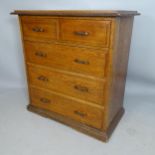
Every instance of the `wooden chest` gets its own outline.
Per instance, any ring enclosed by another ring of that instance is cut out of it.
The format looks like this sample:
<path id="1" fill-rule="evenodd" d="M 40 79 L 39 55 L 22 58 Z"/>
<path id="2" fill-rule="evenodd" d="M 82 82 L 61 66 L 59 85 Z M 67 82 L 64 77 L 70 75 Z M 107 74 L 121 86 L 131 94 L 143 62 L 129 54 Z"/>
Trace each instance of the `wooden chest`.
<path id="1" fill-rule="evenodd" d="M 107 141 L 112 132 L 122 116 L 124 112 L 123 105 L 123 99 L 124 93 L 129 51 L 132 31 L 133 19 L 135 15 L 140 15 L 135 11 L 54 11 L 30 11 L 18 10 L 11 13 L 19 15 L 20 24 L 23 44 L 25 59 L 29 92 L 30 102 L 28 106 L 28 110 L 35 112 L 43 116 L 48 117 L 63 123 L 80 131 L 103 141 Z"/>

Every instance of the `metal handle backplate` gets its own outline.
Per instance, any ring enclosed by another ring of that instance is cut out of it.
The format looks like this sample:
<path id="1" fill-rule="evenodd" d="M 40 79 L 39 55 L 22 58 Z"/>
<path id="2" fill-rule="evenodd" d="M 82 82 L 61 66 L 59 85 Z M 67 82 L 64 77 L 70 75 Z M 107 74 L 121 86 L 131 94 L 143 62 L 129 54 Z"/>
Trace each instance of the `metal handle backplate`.
<path id="1" fill-rule="evenodd" d="M 80 36 L 88 36 L 89 34 L 89 32 L 83 31 L 75 31 L 74 34 Z"/>
<path id="2" fill-rule="evenodd" d="M 75 89 L 82 92 L 88 92 L 89 91 L 87 87 L 79 85 L 75 85 L 74 88 Z"/>
<path id="3" fill-rule="evenodd" d="M 33 30 L 31 31 L 36 32 L 44 32 L 44 29 L 40 27 L 35 27 L 31 29 Z"/>
<path id="4" fill-rule="evenodd" d="M 89 61 L 85 60 L 78 59 L 74 59 L 74 62 L 80 64 L 89 65 Z"/>
<path id="5" fill-rule="evenodd" d="M 40 98 L 40 101 L 43 103 L 50 103 L 50 100 L 46 98 Z"/>
<path id="6" fill-rule="evenodd" d="M 41 51 L 37 51 L 36 50 L 35 55 L 41 57 L 45 57 L 43 58 L 47 57 L 47 54 Z"/>
<path id="7" fill-rule="evenodd" d="M 41 75 L 41 76 L 38 77 L 38 80 L 42 81 L 47 82 L 49 81 L 47 77 Z"/>
<path id="8" fill-rule="evenodd" d="M 74 113 L 79 116 L 81 117 L 85 117 L 86 115 L 87 114 L 80 111 L 76 110 L 75 109 Z"/>

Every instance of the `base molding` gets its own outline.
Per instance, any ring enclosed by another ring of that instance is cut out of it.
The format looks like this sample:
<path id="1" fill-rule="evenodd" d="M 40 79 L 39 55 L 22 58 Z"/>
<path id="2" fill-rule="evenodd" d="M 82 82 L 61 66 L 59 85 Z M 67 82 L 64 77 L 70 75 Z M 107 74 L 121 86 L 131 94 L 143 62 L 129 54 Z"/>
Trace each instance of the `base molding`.
<path id="1" fill-rule="evenodd" d="M 124 113 L 124 108 L 121 108 L 111 123 L 107 131 L 102 131 L 98 129 L 91 127 L 79 122 L 75 122 L 74 120 L 64 117 L 56 113 L 46 110 L 44 110 L 29 104 L 27 107 L 28 110 L 32 112 L 36 113 L 44 117 L 49 118 L 62 123 L 70 127 L 71 127 L 76 130 L 91 136 L 95 138 L 104 142 L 108 141 L 108 140 L 112 134 L 113 131 L 120 120 Z"/>

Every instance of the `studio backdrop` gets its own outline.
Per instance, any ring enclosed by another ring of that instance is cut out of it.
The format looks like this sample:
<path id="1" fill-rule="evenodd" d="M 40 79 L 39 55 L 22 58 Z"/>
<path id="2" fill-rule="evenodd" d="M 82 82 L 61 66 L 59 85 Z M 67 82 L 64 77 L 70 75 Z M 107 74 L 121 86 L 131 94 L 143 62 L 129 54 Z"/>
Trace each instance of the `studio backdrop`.
<path id="1" fill-rule="evenodd" d="M 0 25 L 0 93 L 6 89 L 19 88 L 26 88 L 26 80 L 22 48 L 22 44 L 20 36 L 19 27 L 17 20 L 17 16 L 11 16 L 9 13 L 14 10 L 19 10 L 23 9 L 28 10 L 65 10 L 82 10 L 80 9 L 88 10 L 92 9 L 93 10 L 136 10 L 141 13 L 141 16 L 137 16 L 134 23 L 130 54 L 128 70 L 127 82 L 126 89 L 126 93 L 139 93 L 144 94 L 155 93 L 155 37 L 155 17 L 154 12 L 155 0 L 143 0 L 139 1 L 131 0 L 112 0 L 108 1 L 104 0 L 77 0 L 79 1 L 71 0 L 39 0 L 35 1 L 31 0 L 22 1 L 16 0 L 1 0 L 0 9 L 0 18 L 1 16 Z"/>

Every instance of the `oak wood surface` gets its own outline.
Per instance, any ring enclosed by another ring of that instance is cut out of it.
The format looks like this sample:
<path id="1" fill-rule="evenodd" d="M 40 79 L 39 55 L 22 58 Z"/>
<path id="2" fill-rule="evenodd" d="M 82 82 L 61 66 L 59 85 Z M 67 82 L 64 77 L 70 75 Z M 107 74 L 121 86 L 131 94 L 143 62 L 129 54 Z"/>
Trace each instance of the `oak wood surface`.
<path id="1" fill-rule="evenodd" d="M 68 41 L 72 41 L 83 44 L 94 46 L 109 47 L 109 42 L 111 26 L 111 21 L 101 20 L 96 21 L 92 19 L 91 20 L 73 19 L 61 19 L 60 22 L 60 40 Z"/>
<path id="2" fill-rule="evenodd" d="M 33 63 L 47 66 L 60 69 L 69 71 L 97 77 L 102 78 L 104 78 L 104 70 L 107 50 L 99 50 L 83 48 L 74 47 L 70 46 L 65 46 L 65 45 L 50 43 L 52 44 L 42 43 L 30 42 L 26 41 L 25 44 L 25 52 L 28 63 L 29 62 Z"/>
<path id="3" fill-rule="evenodd" d="M 23 32 L 24 36 L 23 34 L 24 39 L 35 41 L 40 41 L 38 40 L 42 41 L 57 40 L 58 36 L 58 20 L 54 19 L 43 18 L 31 16 L 31 17 L 26 16 L 22 16 L 21 19 L 22 23 L 21 21 Z"/>
<path id="4" fill-rule="evenodd" d="M 62 116 L 56 113 L 46 110 L 44 110 L 40 108 L 30 105 L 27 106 L 27 107 L 29 111 L 34 112 L 44 117 L 46 117 L 60 122 L 64 124 L 64 125 L 68 125 L 68 126 L 73 128 L 76 129 L 76 130 L 93 137 L 104 142 L 107 142 L 111 136 L 113 132 L 120 120 L 124 113 L 124 109 L 122 108 L 120 109 L 116 115 L 106 131 L 100 130 L 93 127 L 87 125 L 80 122 L 76 122 L 73 120 Z"/>
<path id="5" fill-rule="evenodd" d="M 68 99 L 61 96 L 56 95 L 48 92 L 49 91 L 42 91 L 41 89 L 37 89 L 32 87 L 30 88 L 31 100 L 31 104 L 37 107 L 51 111 L 55 112 L 64 116 L 67 117 L 71 118 L 80 122 L 85 123 L 96 128 L 99 128 L 99 130 L 102 126 L 102 124 L 103 110 L 98 108 L 92 107 L 75 101 L 69 100 Z"/>
<path id="6" fill-rule="evenodd" d="M 55 119 L 103 141 L 107 140 L 109 138 L 124 112 L 123 105 L 123 101 L 125 88 L 125 84 L 131 37 L 133 20 L 133 15 L 139 15 L 139 13 L 135 11 L 68 11 L 16 11 L 12 14 L 18 14 L 20 21 L 27 73 L 30 102 L 28 109 L 42 115 Z"/>
<path id="7" fill-rule="evenodd" d="M 62 72 L 54 71 L 49 69 L 41 68 L 36 65 L 28 65 L 29 79 L 30 84 L 45 88 L 59 92 L 70 96 L 77 97 L 77 98 L 92 102 L 96 104 L 104 105 L 104 81 L 94 80 L 89 79 L 87 78 L 83 78 L 76 76 L 75 76 L 68 74 L 62 74 Z"/>
<path id="8" fill-rule="evenodd" d="M 133 21 L 133 17 L 128 17 L 124 18 L 118 19 L 116 26 L 115 45 L 113 51 L 112 50 L 111 65 L 112 65 L 110 73 L 111 81 L 109 97 L 108 110 L 108 114 L 107 112 L 108 118 L 107 123 L 110 124 L 116 114 L 123 105 L 125 88 L 125 84 L 126 80 L 128 63 L 130 47 L 131 37 L 132 33 Z"/>
<path id="9" fill-rule="evenodd" d="M 141 14 L 136 11 L 119 10 L 15 10 L 15 11 L 10 14 L 26 15 L 34 15 L 38 16 L 36 15 L 57 16 L 69 16 L 86 17 L 103 17 L 101 16 L 105 17 L 107 16 L 108 17 L 115 17 L 128 16 L 132 16 L 139 15 Z"/>

